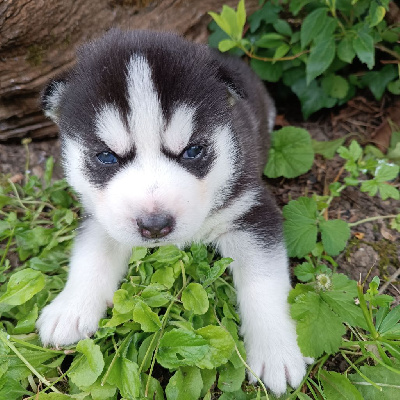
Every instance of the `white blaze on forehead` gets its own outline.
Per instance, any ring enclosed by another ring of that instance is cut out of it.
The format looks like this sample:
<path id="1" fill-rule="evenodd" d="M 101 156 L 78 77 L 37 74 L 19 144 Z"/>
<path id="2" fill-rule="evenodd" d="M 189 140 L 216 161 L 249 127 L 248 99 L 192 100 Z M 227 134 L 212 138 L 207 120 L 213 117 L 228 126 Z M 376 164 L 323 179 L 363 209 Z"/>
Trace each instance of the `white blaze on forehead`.
<path id="1" fill-rule="evenodd" d="M 163 127 L 163 118 L 161 104 L 152 80 L 150 67 L 145 58 L 139 55 L 133 55 L 129 63 L 127 79 L 129 102 L 131 112 L 129 118 L 129 126 L 134 136 L 134 140 L 138 153 L 158 150 L 160 147 L 160 134 Z"/>
<path id="2" fill-rule="evenodd" d="M 125 155 L 130 151 L 133 145 L 133 138 L 127 130 L 121 118 L 121 116 L 117 108 L 110 104 L 106 104 L 96 116 L 96 134 L 108 147 L 112 151 L 119 155 Z"/>
<path id="3" fill-rule="evenodd" d="M 173 113 L 170 121 L 167 127 L 163 133 L 163 144 L 172 152 L 176 154 L 181 153 L 188 144 L 190 138 L 193 132 L 193 119 L 195 111 L 194 108 L 184 104 L 182 104 L 177 107 Z"/>

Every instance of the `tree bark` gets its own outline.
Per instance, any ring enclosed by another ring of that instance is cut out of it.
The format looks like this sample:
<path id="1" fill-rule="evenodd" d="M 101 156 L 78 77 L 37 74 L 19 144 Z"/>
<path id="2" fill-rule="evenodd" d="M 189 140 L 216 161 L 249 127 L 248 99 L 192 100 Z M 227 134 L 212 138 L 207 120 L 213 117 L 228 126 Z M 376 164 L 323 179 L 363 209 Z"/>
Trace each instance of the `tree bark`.
<path id="1" fill-rule="evenodd" d="M 14 140 L 26 137 L 39 138 L 57 136 L 57 127 L 44 117 L 39 106 L 39 93 L 50 78 L 61 73 L 73 65 L 76 48 L 84 42 L 101 35 L 107 30 L 116 26 L 126 29 L 151 29 L 177 32 L 192 40 L 199 42 L 206 42 L 208 33 L 206 26 L 211 20 L 208 11 L 219 11 L 224 3 L 236 8 L 238 0 L 161 0 L 157 1 L 145 0 L 0 0 L 0 141 Z M 257 8 L 258 0 L 247 0 L 246 5 L 248 12 Z"/>

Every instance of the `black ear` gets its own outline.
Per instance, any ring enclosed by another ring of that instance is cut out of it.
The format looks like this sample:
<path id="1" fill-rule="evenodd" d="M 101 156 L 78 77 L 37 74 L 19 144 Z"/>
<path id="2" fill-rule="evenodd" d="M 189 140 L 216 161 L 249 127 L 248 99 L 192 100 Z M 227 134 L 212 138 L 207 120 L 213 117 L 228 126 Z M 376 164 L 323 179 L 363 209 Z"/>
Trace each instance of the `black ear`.
<path id="1" fill-rule="evenodd" d="M 226 63 L 222 63 L 218 65 L 217 79 L 226 85 L 227 91 L 227 97 L 229 105 L 234 105 L 238 100 L 246 98 L 247 96 L 243 88 L 244 85 L 241 81 L 241 76 L 240 72 L 235 70 L 236 69 L 231 67 L 234 67 L 226 64 Z"/>
<path id="2" fill-rule="evenodd" d="M 59 118 L 59 112 L 60 102 L 68 82 L 67 77 L 63 76 L 54 79 L 49 82 L 41 94 L 41 106 L 46 116 L 53 120 L 53 121 L 57 123 Z"/>

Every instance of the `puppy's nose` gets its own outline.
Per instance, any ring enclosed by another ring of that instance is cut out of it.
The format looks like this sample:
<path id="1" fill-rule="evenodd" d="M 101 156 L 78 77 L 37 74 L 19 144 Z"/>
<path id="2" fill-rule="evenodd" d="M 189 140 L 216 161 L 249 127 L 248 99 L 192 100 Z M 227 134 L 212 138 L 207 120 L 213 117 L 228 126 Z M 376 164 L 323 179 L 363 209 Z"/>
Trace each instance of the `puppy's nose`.
<path id="1" fill-rule="evenodd" d="M 172 230 L 175 222 L 173 216 L 166 214 L 147 214 L 142 217 L 137 219 L 137 226 L 138 224 L 140 234 L 144 237 L 150 239 L 160 238 L 164 237 L 169 234 Z"/>

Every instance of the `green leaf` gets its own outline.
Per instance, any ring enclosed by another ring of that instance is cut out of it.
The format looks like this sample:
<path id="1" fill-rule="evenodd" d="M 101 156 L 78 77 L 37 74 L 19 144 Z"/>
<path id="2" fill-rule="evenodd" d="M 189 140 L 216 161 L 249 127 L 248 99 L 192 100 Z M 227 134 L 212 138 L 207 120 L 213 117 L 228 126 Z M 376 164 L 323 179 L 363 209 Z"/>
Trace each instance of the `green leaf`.
<path id="1" fill-rule="evenodd" d="M 237 16 L 237 24 L 240 31 L 242 33 L 244 26 L 246 22 L 246 13 L 245 4 L 244 0 L 240 0 L 237 7 L 236 18 Z"/>
<path id="2" fill-rule="evenodd" d="M 277 82 L 282 76 L 282 66 L 280 63 L 272 64 L 271 62 L 267 62 L 259 60 L 253 58 L 250 62 L 252 69 L 256 72 L 260 79 L 270 82 Z"/>
<path id="3" fill-rule="evenodd" d="M 398 305 L 392 309 L 384 319 L 381 324 L 379 328 L 379 332 L 383 334 L 391 329 L 399 322 L 400 318 L 400 305 Z"/>
<path id="4" fill-rule="evenodd" d="M 279 5 L 274 4 L 271 2 L 265 2 L 262 8 L 259 9 L 249 16 L 248 18 L 250 25 L 250 31 L 253 33 L 259 28 L 262 23 L 268 24 L 272 24 L 278 20 L 278 15 L 281 9 Z"/>
<path id="5" fill-rule="evenodd" d="M 315 78 L 323 73 L 331 64 L 335 56 L 335 42 L 333 37 L 327 38 L 329 39 L 319 41 L 316 45 L 311 48 L 310 54 L 307 60 L 306 69 L 307 85 Z"/>
<path id="6" fill-rule="evenodd" d="M 399 190 L 392 186 L 386 183 L 378 182 L 376 178 L 371 180 L 363 181 L 360 188 L 361 192 L 367 192 L 371 196 L 375 196 L 379 189 L 379 192 L 383 200 L 390 198 L 399 199 L 400 195 Z"/>
<path id="7" fill-rule="evenodd" d="M 317 215 L 317 207 L 316 203 L 312 198 L 300 197 L 299 199 L 290 201 L 283 209 L 283 216 L 285 217 L 284 226 L 284 231 L 286 242 L 288 249 L 288 253 L 290 257 L 303 257 L 315 248 L 317 237 L 317 225 L 316 221 Z"/>
<path id="8" fill-rule="evenodd" d="M 324 158 L 328 159 L 332 159 L 335 155 L 337 150 L 344 142 L 346 138 L 342 137 L 337 139 L 329 141 L 322 141 L 312 140 L 312 146 L 315 153 L 318 154 L 322 155 Z"/>
<path id="9" fill-rule="evenodd" d="M 229 31 L 226 31 L 230 36 L 236 40 L 240 40 L 242 35 L 242 30 L 239 26 L 238 23 L 238 19 L 236 13 L 234 9 L 226 5 L 223 5 L 221 15 L 221 17 L 226 23 L 229 27 Z M 216 22 L 218 23 L 217 19 Z"/>
<path id="10" fill-rule="evenodd" d="M 158 331 L 161 327 L 161 323 L 159 318 L 157 314 L 151 310 L 151 309 L 147 304 L 142 301 L 138 301 L 133 311 L 133 321 L 140 323 L 141 327 L 144 332 L 154 332 Z"/>
<path id="11" fill-rule="evenodd" d="M 377 25 L 382 21 L 385 16 L 386 12 L 384 7 L 379 5 L 375 2 L 372 2 L 369 11 L 370 24 L 368 26 L 373 27 Z"/>
<path id="12" fill-rule="evenodd" d="M 300 400 L 312 400 L 312 398 L 307 395 L 303 393 L 299 392 L 298 394 L 297 392 L 297 398 Z"/>
<path id="13" fill-rule="evenodd" d="M 314 153 L 312 148 L 310 135 L 307 131 L 301 128 L 291 127 L 285 127 L 272 133 L 271 141 L 271 145 L 268 162 L 264 170 L 264 174 L 271 178 L 282 176 L 289 178 L 296 177 L 308 171 L 311 167 L 314 160 Z"/>
<path id="14" fill-rule="evenodd" d="M 312 0 L 292 0 L 288 3 L 289 5 L 289 9 L 291 13 L 295 16 L 299 13 L 304 6 L 312 2 Z"/>
<path id="15" fill-rule="evenodd" d="M 165 398 L 163 389 L 161 386 L 159 381 L 153 377 L 143 373 L 141 375 L 141 382 L 145 382 L 149 381 L 149 385 L 147 395 L 147 399 L 156 400 L 164 400 Z M 146 388 L 142 384 L 140 396 L 141 394 L 141 399 L 145 398 L 145 392 Z"/>
<path id="16" fill-rule="evenodd" d="M 338 25 L 337 18 L 327 17 L 323 28 L 319 33 L 317 37 L 314 38 L 314 44 L 316 45 L 320 43 L 321 42 L 325 42 L 330 39 L 334 37 L 334 33 L 337 28 Z"/>
<path id="17" fill-rule="evenodd" d="M 345 164 L 345 169 L 349 172 L 354 176 L 357 177 L 359 173 L 358 161 L 362 154 L 362 149 L 360 145 L 354 140 L 353 140 L 348 148 L 343 146 L 339 147 L 337 151 L 339 155 L 343 158 L 347 160 Z"/>
<path id="18" fill-rule="evenodd" d="M 135 399 L 139 396 L 141 384 L 140 377 L 138 370 L 138 365 L 134 362 L 130 360 L 125 357 L 115 355 L 116 358 L 112 366 L 110 371 L 106 382 L 118 387 L 120 391 L 122 396 L 127 399 Z"/>
<path id="19" fill-rule="evenodd" d="M 334 98 L 342 99 L 346 97 L 348 93 L 349 89 L 349 85 L 347 80 L 339 75 L 330 74 L 322 79 L 322 87 L 328 95 Z"/>
<path id="20" fill-rule="evenodd" d="M 119 312 L 114 309 L 113 310 L 113 314 L 111 319 L 107 320 L 107 321 L 104 326 L 107 327 L 115 327 L 119 325 L 128 321 L 132 320 L 132 312 L 130 312 L 123 314 L 117 313 Z"/>
<path id="21" fill-rule="evenodd" d="M 279 59 L 285 56 L 289 51 L 290 50 L 290 46 L 288 44 L 284 43 L 285 44 L 280 45 L 276 50 L 273 57 L 275 59 Z"/>
<path id="22" fill-rule="evenodd" d="M 360 369 L 361 373 L 378 385 L 382 390 L 380 391 L 373 386 L 357 373 L 348 375 L 349 379 L 355 386 L 361 394 L 364 400 L 392 400 L 400 398 L 399 374 L 386 368 L 386 367 L 379 365 L 373 366 L 361 366 Z"/>
<path id="23" fill-rule="evenodd" d="M 301 38 L 301 48 L 304 49 L 311 41 L 317 37 L 324 27 L 326 22 L 328 9 L 326 7 L 322 7 L 316 9 L 306 16 L 301 25 L 301 32 L 300 30 Z"/>
<path id="24" fill-rule="evenodd" d="M 44 178 L 45 186 L 48 187 L 51 185 L 51 181 L 53 173 L 54 163 L 54 158 L 51 156 L 46 160 Z"/>
<path id="25" fill-rule="evenodd" d="M 35 330 L 35 323 L 38 317 L 38 305 L 34 303 L 33 307 L 30 307 L 29 312 L 22 317 L 18 318 L 18 320 L 17 324 L 13 330 L 12 334 L 16 335 L 20 334 L 24 334 L 32 332 Z"/>
<path id="26" fill-rule="evenodd" d="M 196 330 L 196 333 L 208 341 L 210 346 L 209 350 L 203 359 L 195 364 L 200 368 L 205 368 L 209 369 L 220 366 L 228 361 L 232 354 L 235 348 L 235 343 L 233 339 L 229 333 L 224 329 L 218 326 L 210 325 Z"/>
<path id="27" fill-rule="evenodd" d="M 230 258 L 223 258 L 219 260 L 218 260 L 214 263 L 213 267 L 210 268 L 205 277 L 202 283 L 203 287 L 207 287 L 211 284 L 219 277 L 224 273 L 228 265 L 232 263 L 234 261 Z"/>
<path id="28" fill-rule="evenodd" d="M 218 388 L 225 392 L 234 392 L 239 390 L 245 378 L 245 369 L 243 365 L 236 369 L 233 366 L 229 361 L 228 363 L 221 367 L 219 369 Z"/>
<path id="29" fill-rule="evenodd" d="M 97 379 L 101 373 L 104 367 L 104 362 L 102 353 L 99 345 L 96 345 L 92 339 L 85 339 L 80 341 L 76 347 L 76 351 L 83 354 L 83 356 L 79 358 L 75 358 L 71 366 L 71 371 L 68 375 L 72 382 L 79 387 L 92 385 Z"/>
<path id="30" fill-rule="evenodd" d="M 175 281 L 174 272 L 172 267 L 167 266 L 165 267 L 160 268 L 156 271 L 155 271 L 151 278 L 151 283 L 157 283 L 162 285 L 166 287 L 164 288 L 170 289 L 173 285 Z"/>
<path id="31" fill-rule="evenodd" d="M 388 84 L 398 76 L 398 73 L 394 65 L 385 65 L 381 70 L 377 71 L 371 71 L 365 74 L 361 81 L 367 86 L 368 86 L 371 91 L 376 99 L 380 100 L 382 97 Z"/>
<path id="32" fill-rule="evenodd" d="M 135 247 L 132 249 L 132 253 L 130 258 L 129 263 L 130 264 L 137 261 L 142 260 L 147 254 L 148 249 L 145 247 Z"/>
<path id="33" fill-rule="evenodd" d="M 114 308 L 117 312 L 121 314 L 125 314 L 131 312 L 134 308 L 136 303 L 132 296 L 125 290 L 123 289 L 119 289 L 114 293 L 113 300 Z"/>
<path id="34" fill-rule="evenodd" d="M 207 294 L 203 287 L 198 283 L 191 283 L 183 290 L 181 298 L 183 305 L 185 309 L 191 311 L 195 314 L 200 315 L 206 313 L 209 307 L 209 303 Z"/>
<path id="35" fill-rule="evenodd" d="M 166 388 L 166 394 L 168 400 L 195 400 L 199 399 L 203 383 L 200 370 L 196 367 L 181 367 L 171 378 Z"/>
<path id="36" fill-rule="evenodd" d="M 279 46 L 285 38 L 284 37 L 284 36 L 277 33 L 269 33 L 265 34 L 253 44 L 257 45 L 256 46 L 264 48 L 274 48 Z"/>
<path id="37" fill-rule="evenodd" d="M 398 79 L 392 82 L 388 83 L 387 87 L 388 91 L 395 95 L 400 95 L 400 79 Z"/>
<path id="38" fill-rule="evenodd" d="M 170 245 L 166 245 L 168 246 L 162 246 L 156 251 L 148 256 L 147 256 L 145 260 L 150 262 L 155 261 L 166 264 L 173 264 L 177 261 L 182 258 L 182 251 L 180 251 L 176 246 Z"/>
<path id="39" fill-rule="evenodd" d="M 346 330 L 340 317 L 335 314 L 319 294 L 310 291 L 297 297 L 295 302 L 291 307 L 291 315 L 297 322 L 296 329 L 298 336 L 298 343 L 302 352 L 306 356 L 314 357 L 316 358 L 320 356 L 325 352 L 331 354 L 337 352 L 342 342 L 342 336 L 345 334 Z"/>
<path id="40" fill-rule="evenodd" d="M 354 51 L 352 39 L 350 36 L 345 36 L 340 42 L 337 47 L 337 55 L 339 59 L 349 64 L 351 64 L 356 54 L 355 49 Z"/>
<path id="41" fill-rule="evenodd" d="M 400 193 L 398 189 L 388 184 L 384 183 L 380 183 L 378 187 L 379 187 L 379 192 L 382 199 L 383 200 L 385 200 L 389 198 L 394 198 L 392 199 L 399 200 L 400 198 Z"/>
<path id="42" fill-rule="evenodd" d="M 301 102 L 302 112 L 305 119 L 309 117 L 313 113 L 325 107 L 330 108 L 334 106 L 337 102 L 337 99 L 332 98 L 328 96 L 316 80 L 312 80 L 308 85 L 305 78 L 300 78 L 293 84 L 291 86 L 292 91 L 296 94 Z"/>
<path id="43" fill-rule="evenodd" d="M 233 48 L 237 45 L 237 42 L 234 41 L 229 39 L 226 39 L 219 42 L 218 47 L 219 51 L 224 52 L 228 51 Z"/>
<path id="44" fill-rule="evenodd" d="M 84 389 L 85 392 L 90 392 L 91 395 L 93 400 L 108 400 L 113 398 L 117 389 L 114 385 L 106 384 L 102 385 L 99 379 L 94 384 L 89 387 Z M 66 399 L 67 400 L 72 398 L 68 396 Z"/>
<path id="45" fill-rule="evenodd" d="M 388 162 L 384 160 L 379 160 L 374 174 L 377 182 L 384 182 L 396 179 L 399 174 L 400 167 L 397 165 Z"/>
<path id="46" fill-rule="evenodd" d="M 200 370 L 203 383 L 203 388 L 202 388 L 200 396 L 204 397 L 214 383 L 216 379 L 216 370 L 214 369 L 202 369 Z"/>
<path id="47" fill-rule="evenodd" d="M 367 330 L 368 328 L 360 307 L 356 305 L 354 300 L 357 295 L 356 282 L 348 278 L 342 274 L 334 274 L 331 278 L 333 289 L 320 292 L 320 296 L 343 321 L 348 323 L 353 326 L 357 326 Z"/>
<path id="48" fill-rule="evenodd" d="M 276 31 L 282 35 L 290 37 L 292 36 L 292 29 L 290 25 L 287 21 L 282 19 L 279 19 L 273 23 L 273 26 Z"/>
<path id="49" fill-rule="evenodd" d="M 294 273 L 295 275 L 300 281 L 307 282 L 311 281 L 314 277 L 316 272 L 314 267 L 311 263 L 307 262 L 303 262 L 303 263 L 299 265 L 294 268 Z"/>
<path id="50" fill-rule="evenodd" d="M 336 220 L 321 221 L 320 225 L 321 235 L 323 245 L 325 250 L 329 255 L 333 256 L 337 255 L 344 249 L 347 242 L 350 236 L 350 230 L 348 225 L 345 221 L 336 219 Z"/>
<path id="51" fill-rule="evenodd" d="M 32 392 L 27 391 L 18 381 L 9 377 L 5 376 L 0 379 L 0 398 L 6 400 L 19 400 L 27 396 L 31 396 Z"/>
<path id="52" fill-rule="evenodd" d="M 165 305 L 171 300 L 171 296 L 168 292 L 164 292 L 166 286 L 155 284 L 151 284 L 144 289 L 141 295 L 142 300 L 150 307 L 160 307 Z"/>
<path id="53" fill-rule="evenodd" d="M 181 329 L 173 329 L 170 331 L 165 333 L 161 339 L 159 350 L 157 354 L 157 360 L 164 368 L 176 368 L 182 366 L 191 366 L 196 365 L 197 362 L 201 361 L 209 350 L 209 346 L 207 340 L 193 332 Z"/>
<path id="54" fill-rule="evenodd" d="M 209 12 L 208 14 L 210 15 L 221 29 L 230 36 L 231 36 L 231 28 L 228 22 L 221 16 L 213 12 Z"/>
<path id="55" fill-rule="evenodd" d="M 361 62 L 367 64 L 368 68 L 372 69 L 375 63 L 375 59 L 374 42 L 372 36 L 366 33 L 361 31 L 353 40 L 353 47 L 357 55 Z"/>
<path id="56" fill-rule="evenodd" d="M 364 400 L 361 394 L 356 388 L 348 379 L 347 377 L 339 373 L 335 372 L 326 371 L 322 369 L 320 375 L 324 390 L 324 393 L 327 399 L 356 400 Z"/>
<path id="57" fill-rule="evenodd" d="M 45 277 L 41 272 L 28 268 L 25 269 L 17 272 L 12 275 L 7 285 L 7 289 L 5 293 L 0 297 L 0 303 L 11 305 L 18 305 L 23 304 L 33 297 L 37 293 L 43 289 L 45 285 Z"/>

